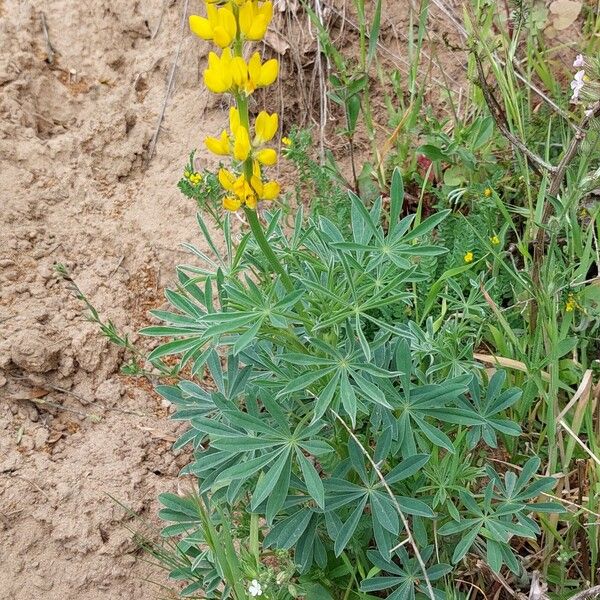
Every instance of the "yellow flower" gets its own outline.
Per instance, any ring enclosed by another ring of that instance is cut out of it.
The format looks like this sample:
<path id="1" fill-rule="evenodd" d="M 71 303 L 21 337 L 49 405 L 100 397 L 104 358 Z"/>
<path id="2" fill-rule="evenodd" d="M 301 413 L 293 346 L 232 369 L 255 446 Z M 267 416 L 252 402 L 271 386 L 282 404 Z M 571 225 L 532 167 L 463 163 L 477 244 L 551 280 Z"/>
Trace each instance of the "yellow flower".
<path id="1" fill-rule="evenodd" d="M 270 115 L 265 111 L 261 111 L 257 116 L 255 122 L 255 134 L 254 143 L 257 145 L 263 144 L 274 138 L 278 128 L 278 116 L 276 112 Z"/>
<path id="2" fill-rule="evenodd" d="M 251 209 L 255 209 L 259 200 L 269 201 L 273 200 L 279 195 L 280 187 L 276 181 L 262 182 L 260 170 L 260 166 L 255 162 L 253 169 L 253 174 L 249 182 L 244 174 L 238 176 L 224 168 L 220 169 L 218 175 L 218 179 L 225 191 L 230 192 L 223 200 L 224 206 L 227 210 L 237 210 L 244 205 Z"/>
<path id="3" fill-rule="evenodd" d="M 497 235 L 493 235 L 495 236 L 490 237 L 490 241 L 492 245 L 498 245 L 500 244 L 500 240 L 498 236 Z"/>
<path id="4" fill-rule="evenodd" d="M 249 157 L 252 148 L 250 142 L 248 130 L 241 124 L 234 133 L 235 139 L 233 155 L 236 160 L 243 161 Z"/>
<path id="5" fill-rule="evenodd" d="M 235 132 L 241 124 L 240 118 L 239 111 L 235 106 L 231 106 L 229 113 L 229 123 L 231 132 Z"/>
<path id="6" fill-rule="evenodd" d="M 225 156 L 231 154 L 231 149 L 230 140 L 228 135 L 226 131 L 223 131 L 219 138 L 209 137 L 205 138 L 204 142 L 209 151 L 215 154 Z"/>
<path id="7" fill-rule="evenodd" d="M 284 145 L 288 147 L 291 147 L 293 142 L 292 141 L 291 139 L 287 137 L 283 137 L 282 140 L 281 140 Z"/>
<path id="8" fill-rule="evenodd" d="M 471 263 L 474 259 L 474 255 L 472 251 L 469 251 L 464 255 L 464 259 L 465 263 Z"/>
<path id="9" fill-rule="evenodd" d="M 273 14 L 273 7 L 271 1 L 264 2 L 261 6 L 256 0 L 252 1 L 247 1 L 241 5 L 239 12 L 239 23 L 241 32 L 245 39 L 251 41 L 260 41 L 265 35 Z"/>
<path id="10" fill-rule="evenodd" d="M 190 174 L 188 178 L 191 184 L 195 186 L 199 184 L 200 183 L 202 179 L 202 175 L 196 172 L 191 174 Z"/>
<path id="11" fill-rule="evenodd" d="M 240 198 L 229 196 L 223 197 L 223 207 L 227 210 L 234 212 L 240 208 L 242 204 Z"/>
<path id="12" fill-rule="evenodd" d="M 215 93 L 224 93 L 230 91 L 233 85 L 232 68 L 232 58 L 230 48 L 225 48 L 220 57 L 213 52 L 210 52 L 208 58 L 208 67 L 204 72 L 204 83 L 209 90 Z"/>
<path id="13" fill-rule="evenodd" d="M 487 198 L 491 197 L 493 193 L 493 191 L 491 188 L 487 187 L 484 191 L 484 196 Z"/>
<path id="14" fill-rule="evenodd" d="M 215 93 L 220 93 L 242 91 L 249 95 L 253 93 L 256 89 L 270 85 L 277 79 L 279 66 L 277 59 L 272 59 L 262 63 L 259 53 L 255 52 L 247 64 L 241 56 L 232 56 L 230 48 L 225 48 L 220 58 L 213 52 L 209 52 L 208 67 L 204 72 L 204 81 L 207 88 Z"/>
<path id="15" fill-rule="evenodd" d="M 262 198 L 264 200 L 271 201 L 278 197 L 280 192 L 280 184 L 275 181 L 269 181 L 263 185 Z"/>
<path id="16" fill-rule="evenodd" d="M 277 79 L 279 68 L 279 64 L 277 59 L 272 59 L 262 63 L 259 52 L 255 52 L 250 59 L 247 66 L 246 76 L 246 80 L 242 86 L 247 95 L 250 95 L 255 89 L 271 85 Z"/>
<path id="17" fill-rule="evenodd" d="M 223 49 L 230 46 L 235 38 L 237 33 L 236 19 L 231 9 L 227 6 L 218 8 L 211 3 L 207 3 L 207 18 L 202 17 L 195 15 L 191 15 L 189 19 L 190 28 L 193 33 L 206 40 L 212 41 Z"/>
<path id="18" fill-rule="evenodd" d="M 273 149 L 268 148 L 260 150 L 256 153 L 256 158 L 261 164 L 269 166 L 275 165 L 277 161 L 277 152 Z"/>
<path id="19" fill-rule="evenodd" d="M 567 300 L 565 304 L 565 308 L 566 312 L 573 312 L 578 306 L 578 305 L 573 293 L 569 293 L 568 296 Z"/>

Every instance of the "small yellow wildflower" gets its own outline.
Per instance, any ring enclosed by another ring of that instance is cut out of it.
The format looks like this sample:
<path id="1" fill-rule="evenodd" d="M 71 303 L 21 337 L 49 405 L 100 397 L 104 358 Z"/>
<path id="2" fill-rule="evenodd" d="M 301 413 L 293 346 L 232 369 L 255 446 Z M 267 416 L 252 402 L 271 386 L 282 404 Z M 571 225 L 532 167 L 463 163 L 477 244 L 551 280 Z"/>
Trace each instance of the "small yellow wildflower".
<path id="1" fill-rule="evenodd" d="M 189 175 L 188 179 L 192 185 L 196 186 L 200 183 L 202 179 L 202 175 L 196 172 Z"/>
<path id="2" fill-rule="evenodd" d="M 491 197 L 493 193 L 493 191 L 491 188 L 487 187 L 486 187 L 484 191 L 484 196 L 487 198 Z"/>
<path id="3" fill-rule="evenodd" d="M 569 293 L 565 304 L 565 308 L 566 312 L 573 312 L 578 306 L 578 305 L 573 293 Z"/>
<path id="4" fill-rule="evenodd" d="M 498 236 L 496 235 L 490 237 L 490 241 L 492 245 L 496 246 L 500 244 L 500 240 Z"/>
<path id="5" fill-rule="evenodd" d="M 281 140 L 284 145 L 288 147 L 291 147 L 292 143 L 293 143 L 291 139 L 287 137 L 283 137 L 282 140 Z"/>
<path id="6" fill-rule="evenodd" d="M 474 259 L 474 255 L 472 251 L 469 251 L 464 255 L 464 259 L 465 263 L 471 263 Z"/>

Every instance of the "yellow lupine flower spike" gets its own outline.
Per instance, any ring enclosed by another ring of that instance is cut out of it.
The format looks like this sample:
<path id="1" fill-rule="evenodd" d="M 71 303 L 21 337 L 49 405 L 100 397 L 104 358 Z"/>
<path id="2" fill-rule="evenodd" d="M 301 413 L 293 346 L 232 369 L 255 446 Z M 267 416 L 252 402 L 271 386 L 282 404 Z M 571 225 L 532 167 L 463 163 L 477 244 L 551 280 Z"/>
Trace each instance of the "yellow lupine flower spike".
<path id="1" fill-rule="evenodd" d="M 239 23 L 241 32 L 245 39 L 249 41 L 261 41 L 265 35 L 273 15 L 273 6 L 271 1 L 264 2 L 260 7 L 258 1 L 247 1 L 241 7 L 239 11 Z"/>
<path id="2" fill-rule="evenodd" d="M 206 40 L 212 41 L 223 49 L 231 45 L 237 34 L 237 26 L 235 17 L 229 7 L 224 7 L 218 8 L 212 4 L 207 4 L 207 19 L 196 15 L 191 15 L 189 19 L 190 27 L 193 33 Z"/>
<path id="3" fill-rule="evenodd" d="M 276 112 L 270 115 L 265 111 L 261 111 L 257 116 L 255 122 L 255 135 L 254 142 L 257 146 L 263 144 L 273 139 L 278 129 L 278 116 Z"/>
<path id="4" fill-rule="evenodd" d="M 219 138 L 211 137 L 204 138 L 205 144 L 209 151 L 215 154 L 225 156 L 231 154 L 231 146 L 230 142 L 229 137 L 226 131 L 223 131 Z"/>

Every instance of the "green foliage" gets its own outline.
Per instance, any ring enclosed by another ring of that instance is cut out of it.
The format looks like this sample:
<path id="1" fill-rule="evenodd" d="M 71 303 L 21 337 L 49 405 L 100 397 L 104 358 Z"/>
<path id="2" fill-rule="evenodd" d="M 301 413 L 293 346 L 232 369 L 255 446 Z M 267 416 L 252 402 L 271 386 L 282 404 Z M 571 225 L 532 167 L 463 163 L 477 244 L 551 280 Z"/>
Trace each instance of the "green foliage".
<path id="1" fill-rule="evenodd" d="M 270 261 L 250 234 L 221 253 L 209 238 L 215 257 L 206 257 L 206 267 L 180 268 L 181 288 L 165 293 L 172 309 L 153 313 L 164 323 L 144 329 L 143 334 L 176 338 L 160 345 L 149 355 L 153 360 L 177 354 L 181 372 L 186 365 L 197 375 L 207 368 L 216 387 L 211 392 L 186 379 L 157 390 L 178 408 L 174 417 L 191 425 L 175 446 L 193 445 L 194 459 L 183 472 L 198 478 L 199 494 L 206 498 L 206 517 L 223 535 L 225 513 L 232 519 L 230 537 L 242 536 L 242 545 L 255 548 L 251 558 L 239 550 L 237 558 L 250 579 L 261 581 L 267 598 L 276 598 L 277 588 L 263 570 L 265 557 L 274 552 L 296 566 L 297 592 L 318 582 L 324 597 L 341 598 L 349 588 L 358 598 L 385 589 L 393 598 L 412 598 L 416 592 L 428 594 L 470 550 L 477 554 L 486 544 L 496 572 L 505 564 L 516 567 L 510 539 L 539 535 L 539 528 L 531 516 L 531 489 L 507 476 L 504 484 L 477 467 L 479 440 L 495 448 L 500 438 L 519 435 L 519 426 L 506 418 L 505 411 L 519 399 L 519 390 L 504 388 L 504 377 L 498 373 L 488 382 L 473 368 L 452 369 L 443 353 L 431 353 L 424 340 L 441 345 L 446 331 L 423 331 L 406 317 L 387 319 L 389 306 L 415 304 L 414 287 L 426 277 L 419 266 L 422 258 L 441 256 L 445 250 L 431 243 L 432 233 L 449 214 L 443 211 L 415 225 L 414 216 L 400 218 L 404 187 L 397 171 L 385 230 L 381 198 L 368 211 L 361 200 L 350 192 L 351 233 L 345 234 L 330 220 L 321 216 L 304 220 L 300 210 L 291 233 L 285 234 L 275 213 L 268 222 L 266 238 L 277 259 L 284 265 L 293 288 L 288 290 L 281 279 L 271 277 Z M 234 559 L 201 551 L 201 541 L 194 549 L 203 568 L 185 572 L 213 591 L 217 571 L 231 598 L 238 598 L 224 566 Z M 184 526 L 196 532 L 207 524 L 197 525 L 168 510 L 160 515 L 173 523 L 164 534 L 179 536 Z M 253 520 L 257 527 L 244 536 L 242 522 Z M 555 481 L 545 478 L 535 489 L 549 490 Z M 411 532 L 414 527 L 415 541 L 398 546 Z M 438 550 L 434 559 L 431 542 L 435 538 Z M 434 596 L 444 598 L 441 587 Z M 283 597 L 294 597 L 288 588 Z"/>
<path id="2" fill-rule="evenodd" d="M 304 4 L 330 68 L 327 95 L 342 118 L 338 134 L 352 161 L 353 181 L 347 182 L 329 151 L 317 161 L 311 131 L 293 129 L 282 153 L 297 170 L 294 223 L 284 223 L 286 205 L 267 215 L 264 234 L 255 213 L 237 240 L 219 206 L 218 182 L 208 173 L 196 173 L 193 153 L 178 188 L 218 222 L 225 244 L 214 241 L 202 216 L 198 220 L 208 251 L 189 246 L 197 264 L 178 268 L 176 287 L 165 292 L 170 309 L 152 311 L 159 322 L 142 333 L 166 339 L 147 358 L 167 377 L 156 390 L 177 407 L 174 418 L 190 425 L 174 446 L 192 448 L 193 458 L 182 473 L 198 481 L 194 497 L 162 496 L 163 535 L 171 550 L 157 554 L 189 597 L 247 599 L 249 583 L 258 581 L 264 599 L 349 600 L 459 598 L 493 585 L 481 560 L 498 579 L 525 590 L 529 573 L 539 568 L 555 599 L 597 582 L 600 542 L 597 510 L 600 487 L 598 420 L 590 392 L 598 377 L 600 310 L 600 206 L 596 197 L 600 179 L 600 63 L 596 57 L 600 18 L 585 12 L 586 80 L 577 103 L 570 103 L 564 68 L 542 34 L 550 15 L 542 4 L 475 2 L 463 13 L 470 91 L 458 99 L 446 88 L 451 116 L 442 116 L 425 102 L 429 81 L 421 77 L 429 11 L 427 0 L 409 24 L 408 73 L 386 73 L 378 57 L 382 4 L 356 0 L 358 56 L 347 59 L 308 2 Z M 379 147 L 372 107 L 376 71 L 389 117 L 385 145 Z M 133 353 L 129 340 L 101 318 L 78 288 L 74 289 L 108 338 Z M 562 490 L 580 490 L 569 516 L 547 498 L 559 480 Z M 363 130 L 373 147 L 357 173 L 353 141 Z M 141 369 L 139 355 L 130 369 Z"/>
<path id="3" fill-rule="evenodd" d="M 187 197 L 194 200 L 197 204 L 199 210 L 206 212 L 222 227 L 222 210 L 221 203 L 222 189 L 214 172 L 207 169 L 200 172 L 196 171 L 195 156 L 195 151 L 191 151 L 190 155 L 182 177 L 177 184 L 178 189 Z"/>
<path id="4" fill-rule="evenodd" d="M 307 129 L 302 130 L 293 129 L 289 135 L 290 145 L 284 149 L 285 158 L 293 164 L 298 173 L 298 182 L 295 186 L 295 200 L 297 205 L 302 205 L 306 197 L 310 199 L 308 209 L 313 217 L 322 216 L 331 220 L 343 229 L 348 229 L 350 220 L 350 204 L 343 185 L 340 184 L 341 177 L 333 159 L 329 154 L 329 162 L 323 166 L 313 158 L 314 148 L 311 130 Z"/>

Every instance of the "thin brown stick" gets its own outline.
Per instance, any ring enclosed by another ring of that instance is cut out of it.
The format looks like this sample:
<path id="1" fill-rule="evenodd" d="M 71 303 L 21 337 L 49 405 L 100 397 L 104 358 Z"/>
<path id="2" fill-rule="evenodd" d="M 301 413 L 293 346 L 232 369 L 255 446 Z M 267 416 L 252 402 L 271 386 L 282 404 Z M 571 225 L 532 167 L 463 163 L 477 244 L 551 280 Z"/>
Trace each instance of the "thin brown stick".
<path id="1" fill-rule="evenodd" d="M 578 593 L 570 598 L 569 600 L 586 600 L 600 596 L 600 586 L 596 586 Z"/>
<path id="2" fill-rule="evenodd" d="M 482 61 L 478 54 L 474 52 L 478 73 L 478 84 L 483 93 L 488 108 L 497 126 L 508 141 L 523 154 L 524 154 L 535 169 L 540 174 L 540 168 L 552 174 L 558 169 L 544 160 L 528 148 L 525 143 L 512 133 L 509 128 L 502 108 L 494 96 L 487 82 L 483 68 Z"/>
<path id="3" fill-rule="evenodd" d="M 48 64 L 52 65 L 54 62 L 55 51 L 50 41 L 48 27 L 45 13 L 42 11 L 40 14 L 40 18 L 45 39 L 46 44 L 47 60 Z"/>
<path id="4" fill-rule="evenodd" d="M 375 471 L 379 479 L 392 501 L 401 519 L 406 531 L 408 541 L 412 547 L 416 558 L 422 571 L 429 597 L 433 600 L 435 600 L 435 595 L 429 578 L 427 574 L 427 569 L 410 528 L 410 523 L 401 508 L 394 494 L 381 471 L 366 449 L 350 428 L 336 411 L 331 410 L 332 413 L 341 424 L 361 450 Z"/>
<path id="5" fill-rule="evenodd" d="M 558 166 L 555 170 L 548 191 L 548 195 L 552 197 L 556 196 L 560 190 L 567 168 L 577 153 L 581 144 L 584 140 L 587 134 L 587 127 L 592 119 L 600 115 L 600 102 L 596 102 L 592 108 L 585 116 L 570 143 Z M 538 289 L 541 283 L 541 270 L 545 249 L 545 225 L 550 218 L 553 211 L 553 205 L 548 200 L 545 204 L 541 220 L 539 224 L 534 243 L 534 252 L 532 272 L 532 280 L 535 288 Z M 532 330 L 536 328 L 537 324 L 538 306 L 535 297 L 531 305 L 530 324 Z"/>
<path id="6" fill-rule="evenodd" d="M 189 0 L 185 0 L 180 28 L 180 38 L 171 69 L 164 99 L 157 123 L 156 129 L 150 143 L 147 160 L 148 164 L 151 160 L 155 151 L 163 120 L 165 115 L 166 109 L 175 77 L 175 74 L 180 54 L 184 39 L 185 39 L 184 32 L 187 19 Z"/>
<path id="7" fill-rule="evenodd" d="M 579 520 L 580 528 L 578 534 L 580 551 L 581 553 L 581 564 L 584 577 L 586 581 L 591 581 L 590 560 L 589 549 L 586 538 L 586 525 L 584 513 L 579 514 Z M 584 500 L 583 499 L 584 485 L 586 481 L 586 471 L 585 467 L 586 461 L 581 459 L 577 461 L 578 481 L 578 502 L 581 506 Z"/>

